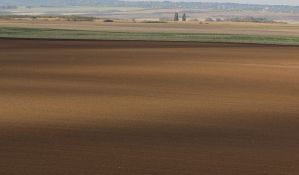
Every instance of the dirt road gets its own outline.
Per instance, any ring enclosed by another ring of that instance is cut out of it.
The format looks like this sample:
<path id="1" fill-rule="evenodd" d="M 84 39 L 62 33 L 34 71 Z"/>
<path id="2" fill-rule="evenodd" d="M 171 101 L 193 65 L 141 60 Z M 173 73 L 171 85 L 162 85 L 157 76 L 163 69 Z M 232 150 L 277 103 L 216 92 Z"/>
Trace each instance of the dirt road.
<path id="1" fill-rule="evenodd" d="M 80 41 L 18 40 L 0 39 L 0 174 L 46 174 L 109 174 L 160 174 L 229 175 L 236 174 L 295 175 L 299 173 L 299 47 L 226 44 L 207 44 L 174 42 Z"/>

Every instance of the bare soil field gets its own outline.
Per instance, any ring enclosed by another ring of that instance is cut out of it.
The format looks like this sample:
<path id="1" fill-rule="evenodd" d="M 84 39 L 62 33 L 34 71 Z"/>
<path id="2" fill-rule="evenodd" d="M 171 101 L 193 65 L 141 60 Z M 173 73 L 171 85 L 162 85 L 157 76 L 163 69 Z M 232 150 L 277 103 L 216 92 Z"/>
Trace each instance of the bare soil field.
<path id="1" fill-rule="evenodd" d="M 83 174 L 137 174 L 165 174 L 180 175 L 184 174 L 225 175 L 239 174 L 246 175 L 280 175 L 284 174 L 297 175 L 299 171 L 299 50 L 296 46 L 285 46 L 242 44 L 212 44 L 185 42 L 102 41 L 101 41 L 0 39 L 0 174 L 6 175 L 23 174 Z"/>

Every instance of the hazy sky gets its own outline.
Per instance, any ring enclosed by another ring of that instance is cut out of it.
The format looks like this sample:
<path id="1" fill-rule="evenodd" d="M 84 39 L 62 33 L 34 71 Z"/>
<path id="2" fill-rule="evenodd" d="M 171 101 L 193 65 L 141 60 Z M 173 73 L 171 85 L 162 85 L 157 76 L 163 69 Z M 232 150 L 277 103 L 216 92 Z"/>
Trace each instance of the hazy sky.
<path id="1" fill-rule="evenodd" d="M 242 3 L 253 4 L 251 3 L 258 4 L 272 4 L 289 5 L 299 5 L 299 0 L 167 0 L 170 1 L 189 1 L 206 2 L 227 2 Z M 141 0 L 133 0 L 136 1 L 143 1 Z"/>

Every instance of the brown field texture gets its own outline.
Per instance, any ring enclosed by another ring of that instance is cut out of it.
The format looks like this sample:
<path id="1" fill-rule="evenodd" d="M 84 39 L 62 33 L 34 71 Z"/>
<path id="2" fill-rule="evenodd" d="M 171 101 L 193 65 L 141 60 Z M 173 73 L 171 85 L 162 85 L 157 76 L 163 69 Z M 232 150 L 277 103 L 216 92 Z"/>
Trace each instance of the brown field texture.
<path id="1" fill-rule="evenodd" d="M 299 169 L 299 47 L 244 44 L 216 44 L 173 42 L 111 41 L 33 40 L 0 39 L 0 174 L 31 174 L 75 174 L 126 174 L 130 175 L 151 174 L 180 175 L 184 174 L 225 175 L 241 174 L 246 175 L 298 175 Z"/>

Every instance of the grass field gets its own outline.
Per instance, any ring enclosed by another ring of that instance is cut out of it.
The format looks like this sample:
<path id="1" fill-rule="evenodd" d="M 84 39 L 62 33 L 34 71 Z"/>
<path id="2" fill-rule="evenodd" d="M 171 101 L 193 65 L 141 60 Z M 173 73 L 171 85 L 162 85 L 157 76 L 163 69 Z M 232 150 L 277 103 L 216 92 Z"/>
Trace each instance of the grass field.
<path id="1" fill-rule="evenodd" d="M 205 42 L 213 42 L 236 43 L 246 43 L 269 44 L 294 45 L 299 45 L 299 36 L 287 36 L 269 35 L 265 36 L 257 35 L 231 34 L 224 34 L 202 33 L 179 33 L 139 32 L 108 32 L 102 31 L 80 30 L 53 29 L 34 28 L 0 27 L 0 38 L 36 38 L 59 39 L 78 39 L 101 40 L 138 40 L 161 41 L 182 41 Z"/>

